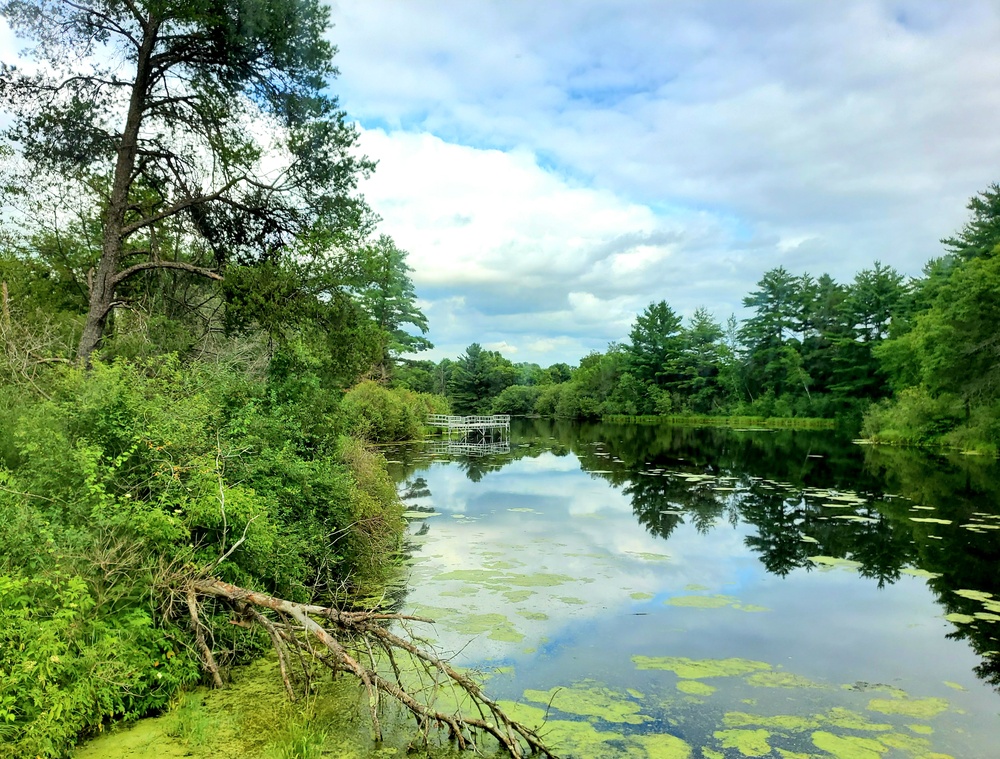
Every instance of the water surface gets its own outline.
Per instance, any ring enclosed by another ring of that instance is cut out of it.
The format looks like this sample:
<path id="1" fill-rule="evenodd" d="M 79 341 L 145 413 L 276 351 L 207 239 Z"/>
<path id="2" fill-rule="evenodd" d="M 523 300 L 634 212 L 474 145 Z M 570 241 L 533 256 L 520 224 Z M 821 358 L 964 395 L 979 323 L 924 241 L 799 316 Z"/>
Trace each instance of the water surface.
<path id="1" fill-rule="evenodd" d="M 765 431 L 557 423 L 515 419 L 508 452 L 482 456 L 448 453 L 441 444 L 398 446 L 385 451 L 412 519 L 409 581 L 402 608 L 437 619 L 428 635 L 462 665 L 488 674 L 490 695 L 512 702 L 526 721 L 548 719 L 542 730 L 575 756 L 722 757 L 988 757 L 1000 754 L 1000 654 L 1000 496 L 1000 475 L 994 460 L 930 457 L 906 451 L 855 445 L 830 431 Z"/>

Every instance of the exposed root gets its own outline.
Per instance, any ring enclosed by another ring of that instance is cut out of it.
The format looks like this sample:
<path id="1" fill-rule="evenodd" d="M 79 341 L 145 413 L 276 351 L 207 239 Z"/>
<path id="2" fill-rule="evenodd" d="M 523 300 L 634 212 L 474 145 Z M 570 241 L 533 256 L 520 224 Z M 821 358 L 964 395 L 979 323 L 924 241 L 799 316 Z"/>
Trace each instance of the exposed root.
<path id="1" fill-rule="evenodd" d="M 373 727 L 378 740 L 382 737 L 379 715 L 379 698 L 386 695 L 411 711 L 422 730 L 436 727 L 448 730 L 449 737 L 461 748 L 473 748 L 476 734 L 489 734 L 515 759 L 523 757 L 526 751 L 555 759 L 555 754 L 543 744 L 535 731 L 509 718 L 498 705 L 484 694 L 477 683 L 429 650 L 390 632 L 386 625 L 388 621 L 433 622 L 423 617 L 372 612 L 346 612 L 323 606 L 296 603 L 239 587 L 213 578 L 192 580 L 185 589 L 196 637 L 206 665 L 217 685 L 221 685 L 217 667 L 197 622 L 196 594 L 221 599 L 267 631 L 276 650 L 285 690 L 294 699 L 294 692 L 288 675 L 287 660 L 291 652 L 322 664 L 335 672 L 346 671 L 357 677 L 366 688 Z M 453 686 L 468 696 L 478 713 L 474 716 L 440 711 L 420 693 L 407 688 L 397 659 L 402 652 L 436 685 Z M 382 675 L 377 664 L 380 652 L 392 671 L 392 676 Z M 298 623 L 280 626 L 268 617 L 269 612 Z M 322 644 L 318 651 L 311 642 Z"/>

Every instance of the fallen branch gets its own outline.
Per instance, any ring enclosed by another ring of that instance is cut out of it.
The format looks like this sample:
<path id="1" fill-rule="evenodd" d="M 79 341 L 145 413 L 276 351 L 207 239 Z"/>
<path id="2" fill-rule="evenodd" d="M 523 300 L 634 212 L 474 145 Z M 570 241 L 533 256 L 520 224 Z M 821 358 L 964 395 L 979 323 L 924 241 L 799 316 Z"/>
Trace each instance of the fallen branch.
<path id="1" fill-rule="evenodd" d="M 498 705 L 484 694 L 478 684 L 465 674 L 456 670 L 435 654 L 391 632 L 386 625 L 387 621 L 432 623 L 430 619 L 409 615 L 369 612 L 347 612 L 324 606 L 296 603 L 239 587 L 213 578 L 190 580 L 185 590 L 190 611 L 195 596 L 213 597 L 231 605 L 245 619 L 253 620 L 267 632 L 277 652 L 284 686 L 290 697 L 295 697 L 287 672 L 288 655 L 293 651 L 338 672 L 346 671 L 358 678 L 366 688 L 374 731 L 378 740 L 382 739 L 378 710 L 380 695 L 389 696 L 412 713 L 423 730 L 432 727 L 447 728 L 449 736 L 461 748 L 471 748 L 477 734 L 487 734 L 495 738 L 511 757 L 521 759 L 526 751 L 555 759 L 555 754 L 543 744 L 536 732 L 508 717 Z M 478 716 L 464 716 L 458 708 L 453 714 L 441 711 L 410 690 L 404 681 L 396 656 L 402 652 L 439 684 L 450 685 L 467 695 L 478 711 Z M 196 609 L 190 613 L 207 669 L 217 677 L 217 669 L 198 626 Z M 391 679 L 379 672 L 377 652 L 383 653 L 393 672 Z M 268 612 L 294 620 L 298 627 L 287 624 L 283 628 L 267 617 Z M 314 649 L 309 640 L 321 643 L 320 650 Z"/>

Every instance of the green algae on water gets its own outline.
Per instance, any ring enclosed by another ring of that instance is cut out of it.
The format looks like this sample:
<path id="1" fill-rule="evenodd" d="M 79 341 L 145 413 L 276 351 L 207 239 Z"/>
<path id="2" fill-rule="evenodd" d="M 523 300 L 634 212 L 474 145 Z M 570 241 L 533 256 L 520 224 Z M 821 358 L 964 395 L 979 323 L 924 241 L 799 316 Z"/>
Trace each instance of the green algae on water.
<path id="1" fill-rule="evenodd" d="M 948 621 L 958 624 L 967 624 L 975 622 L 976 618 L 973 616 L 960 613 L 948 613 L 944 618 Z"/>
<path id="2" fill-rule="evenodd" d="M 630 594 L 630 598 L 638 601 L 649 600 L 655 597 L 654 594 L 645 592 L 634 592 Z"/>
<path id="3" fill-rule="evenodd" d="M 771 752 L 771 747 L 768 742 L 771 733 L 764 729 L 731 729 L 714 732 L 714 737 L 721 742 L 724 748 L 733 748 L 739 751 L 743 756 L 754 757 L 765 756 Z"/>
<path id="4" fill-rule="evenodd" d="M 855 736 L 838 736 L 825 731 L 817 731 L 812 734 L 812 742 L 818 748 L 827 752 L 837 759 L 881 759 L 881 755 L 887 751 L 888 747 L 876 740 L 870 738 Z"/>
<path id="5" fill-rule="evenodd" d="M 888 714 L 896 714 L 921 719 L 930 719 L 945 711 L 949 708 L 948 700 L 941 698 L 930 698 L 918 699 L 900 698 L 898 699 L 872 699 L 867 706 L 867 710 Z"/>
<path id="6" fill-rule="evenodd" d="M 762 716 L 741 712 L 727 712 L 723 718 L 723 723 L 727 728 L 760 727 L 789 732 L 802 732 L 819 728 L 822 724 L 818 718 L 793 715 Z"/>
<path id="7" fill-rule="evenodd" d="M 729 596 L 719 595 L 713 596 L 675 596 L 664 601 L 664 605 L 693 608 L 706 609 L 724 608 L 738 601 L 738 599 Z"/>
<path id="8" fill-rule="evenodd" d="M 717 690 L 715 687 L 697 680 L 679 680 L 676 685 L 677 690 L 690 695 L 701 696 L 709 696 Z"/>
<path id="9" fill-rule="evenodd" d="M 718 677 L 737 676 L 771 669 L 771 665 L 764 662 L 738 658 L 696 660 L 684 657 L 652 657 L 638 655 L 631 657 L 638 670 L 665 670 L 673 672 L 683 679 L 700 679 L 708 677 Z"/>
<path id="10" fill-rule="evenodd" d="M 645 751 L 648 759 L 689 759 L 692 755 L 692 749 L 690 745 L 680 738 L 669 734 L 644 734 L 633 738 Z"/>
<path id="11" fill-rule="evenodd" d="M 844 729 L 875 732 L 888 731 L 892 729 L 892 725 L 881 723 L 874 723 L 862 714 L 842 707 L 832 707 L 824 716 L 825 721 L 834 726 Z"/>
<path id="12" fill-rule="evenodd" d="M 748 684 L 757 687 L 786 688 L 822 688 L 823 686 L 807 678 L 792 673 L 781 671 L 769 671 L 753 674 L 747 678 Z"/>
<path id="13" fill-rule="evenodd" d="M 449 628 L 457 632 L 468 635 L 476 635 L 489 632 L 488 638 L 496 641 L 517 643 L 522 641 L 525 636 L 513 628 L 509 619 L 505 615 L 494 613 L 484 614 L 465 614 L 449 623 Z"/>
<path id="14" fill-rule="evenodd" d="M 841 568 L 850 569 L 858 569 L 863 566 L 860 562 L 852 560 L 834 557 L 820 555 L 807 557 L 812 562 L 819 565 L 825 569 Z"/>
<path id="15" fill-rule="evenodd" d="M 564 713 L 591 718 L 597 718 L 606 722 L 638 725 L 652 721 L 651 717 L 640 714 L 640 705 L 635 701 L 597 682 L 588 680 L 571 687 L 554 687 L 547 691 L 525 690 L 523 696 L 528 701 L 545 704 Z"/>

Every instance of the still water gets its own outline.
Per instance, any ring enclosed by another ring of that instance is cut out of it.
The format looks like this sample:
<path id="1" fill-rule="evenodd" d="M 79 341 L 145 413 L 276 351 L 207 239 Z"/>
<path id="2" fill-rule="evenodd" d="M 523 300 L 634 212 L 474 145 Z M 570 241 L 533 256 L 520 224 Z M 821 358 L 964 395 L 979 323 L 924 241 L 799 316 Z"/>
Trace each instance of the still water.
<path id="1" fill-rule="evenodd" d="M 831 757 L 858 759 L 1000 757 L 1000 471 L 995 461 L 971 457 L 937 458 L 908 451 L 857 445 L 830 431 L 774 431 L 561 423 L 514 419 L 508 452 L 473 456 L 448 450 L 444 443 L 405 445 L 385 450 L 410 516 L 409 578 L 401 609 L 437 619 L 427 636 L 458 663 L 488 677 L 488 692 L 546 735 L 567 755 L 585 757 Z"/>

